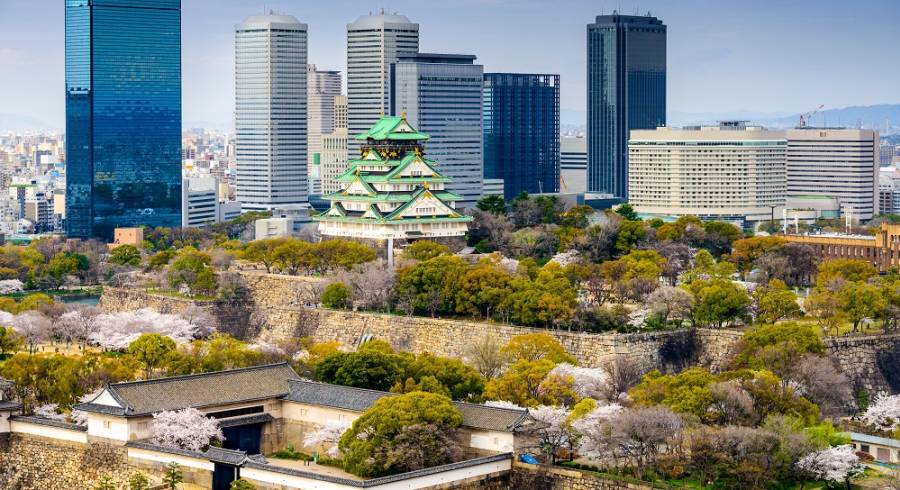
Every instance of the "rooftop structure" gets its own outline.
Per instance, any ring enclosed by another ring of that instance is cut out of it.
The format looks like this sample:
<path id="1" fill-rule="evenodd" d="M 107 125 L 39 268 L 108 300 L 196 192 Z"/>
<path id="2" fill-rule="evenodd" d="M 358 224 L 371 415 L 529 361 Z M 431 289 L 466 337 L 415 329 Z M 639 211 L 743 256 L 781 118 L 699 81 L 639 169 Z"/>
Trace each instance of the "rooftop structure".
<path id="1" fill-rule="evenodd" d="M 319 224 L 319 230 L 323 235 L 388 240 L 388 260 L 393 260 L 393 240 L 462 236 L 467 232 L 467 224 L 473 218 L 461 214 L 454 205 L 462 197 L 446 190 L 444 186 L 452 180 L 437 170 L 438 163 L 425 157 L 424 143 L 429 137 L 413 128 L 402 115 L 381 118 L 370 130 L 354 137 L 362 144 L 360 158 L 352 160 L 348 169 L 335 180 L 342 184 L 342 190 L 322 196 L 331 203 L 329 210 L 314 218 Z"/>

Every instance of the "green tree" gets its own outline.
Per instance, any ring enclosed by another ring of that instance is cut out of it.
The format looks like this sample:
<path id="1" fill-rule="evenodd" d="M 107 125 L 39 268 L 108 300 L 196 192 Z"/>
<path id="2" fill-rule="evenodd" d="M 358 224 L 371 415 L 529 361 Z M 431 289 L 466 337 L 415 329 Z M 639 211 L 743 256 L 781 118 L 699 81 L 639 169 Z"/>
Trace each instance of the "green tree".
<path id="1" fill-rule="evenodd" d="M 542 387 L 543 382 L 555 365 L 551 360 L 545 358 L 532 361 L 521 359 L 514 362 L 500 377 L 489 380 L 485 388 L 484 395 L 485 399 L 509 401 L 520 406 L 532 407 L 544 404 L 553 404 Z"/>
<path id="2" fill-rule="evenodd" d="M 108 475 L 104 475 L 98 482 L 94 489 L 97 490 L 116 490 L 116 485 L 112 478 Z"/>
<path id="3" fill-rule="evenodd" d="M 741 344 L 740 350 L 735 357 L 734 363 L 738 368 L 768 369 L 782 376 L 797 366 L 803 356 L 810 354 L 817 355 L 822 355 L 825 351 L 824 343 L 814 325 L 786 322 L 778 324 L 767 324 L 759 325 L 744 333 Z"/>
<path id="4" fill-rule="evenodd" d="M 0 358 L 4 357 L 8 354 L 13 353 L 22 349 L 25 343 L 23 338 L 14 331 L 12 327 L 0 327 Z"/>
<path id="5" fill-rule="evenodd" d="M 79 273 L 89 269 L 89 262 L 86 256 L 67 252 L 59 252 L 51 258 L 45 270 L 47 277 L 53 279 L 53 284 L 57 287 L 61 285 L 65 276 Z"/>
<path id="6" fill-rule="evenodd" d="M 165 467 L 163 479 L 163 484 L 170 490 L 176 490 L 178 485 L 183 482 L 183 475 L 179 465 L 174 461 L 167 464 Z"/>
<path id="7" fill-rule="evenodd" d="M 450 248 L 442 244 L 427 240 L 417 240 L 405 249 L 403 256 L 412 259 L 422 261 L 431 259 L 438 256 L 450 254 Z"/>
<path id="8" fill-rule="evenodd" d="M 322 382 L 383 391 L 387 391 L 398 382 L 404 380 L 405 369 L 400 355 L 390 354 L 374 351 L 360 351 L 351 353 L 337 353 L 328 357 L 316 366 L 316 378 Z"/>
<path id="9" fill-rule="evenodd" d="M 507 204 L 501 195 L 487 195 L 478 200 L 476 204 L 477 209 L 497 215 L 502 215 L 507 213 Z"/>
<path id="10" fill-rule="evenodd" d="M 695 324 L 703 326 L 712 326 L 720 328 L 745 315 L 750 300 L 746 290 L 728 280 L 714 279 L 709 281 L 701 280 L 694 281 L 684 287 L 694 295 L 694 305 L 692 313 L 692 320 Z"/>
<path id="11" fill-rule="evenodd" d="M 178 375 L 216 371 L 254 366 L 262 363 L 262 355 L 259 350 L 251 348 L 244 342 L 222 333 L 217 333 L 204 340 L 194 340 L 189 345 L 181 347 L 177 352 L 173 352 L 166 361 L 166 369 L 169 374 Z"/>
<path id="12" fill-rule="evenodd" d="M 831 259 L 823 262 L 819 264 L 818 271 L 816 278 L 816 284 L 818 288 L 829 289 L 833 288 L 836 282 L 838 282 L 837 287 L 839 288 L 842 282 L 864 282 L 879 274 L 873 265 L 867 261 L 851 259 Z"/>
<path id="13" fill-rule="evenodd" d="M 215 272 L 210 266 L 211 259 L 208 255 L 189 247 L 182 250 L 176 257 L 169 266 L 167 273 L 168 282 L 173 288 L 178 289 L 182 286 L 186 286 L 192 295 L 202 294 L 209 295 L 214 294 L 217 288 L 217 277 Z"/>
<path id="14" fill-rule="evenodd" d="M 424 353 L 417 356 L 415 360 L 408 364 L 405 375 L 419 384 L 423 379 L 430 378 L 446 388 L 450 397 L 455 400 L 472 401 L 477 401 L 484 389 L 485 379 L 476 370 L 457 359 L 435 356 L 428 353 Z"/>
<path id="15" fill-rule="evenodd" d="M 439 256 L 434 258 L 402 268 L 397 272 L 397 290 L 401 299 L 408 298 L 409 303 L 406 307 L 421 311 L 426 311 L 435 317 L 438 312 L 454 312 L 454 301 L 456 297 L 459 278 L 468 269 L 468 265 L 461 258 L 454 256 Z"/>
<path id="16" fill-rule="evenodd" d="M 262 263 L 265 267 L 267 272 L 271 273 L 276 261 L 274 250 L 287 240 L 283 238 L 272 238 L 252 241 L 243 250 L 242 258 L 248 261 Z"/>
<path id="17" fill-rule="evenodd" d="M 229 487 L 229 490 L 256 490 L 257 487 L 248 481 L 242 478 L 232 481 Z"/>
<path id="18" fill-rule="evenodd" d="M 320 274 L 324 274 L 329 271 L 344 270 L 349 270 L 355 266 L 363 263 L 370 262 L 376 258 L 375 251 L 363 244 L 347 240 L 335 239 L 328 239 L 315 244 L 313 248 L 313 253 L 317 256 L 316 271 Z"/>
<path id="19" fill-rule="evenodd" d="M 46 306 L 50 306 L 54 304 L 54 301 L 52 297 L 44 293 L 32 293 L 21 299 L 16 308 L 16 313 L 20 313 L 34 310 L 38 310 Z"/>
<path id="20" fill-rule="evenodd" d="M 627 203 L 625 203 L 618 206 L 615 210 L 615 212 L 626 220 L 633 221 L 639 221 L 640 219 L 637 213 L 631 205 Z"/>
<path id="21" fill-rule="evenodd" d="M 636 244 L 647 237 L 647 225 L 642 221 L 638 221 L 624 220 L 619 226 L 618 232 L 616 236 L 615 246 L 617 251 L 621 254 L 628 254 Z"/>
<path id="22" fill-rule="evenodd" d="M 427 424 L 443 428 L 448 432 L 453 431 L 462 424 L 462 416 L 448 398 L 431 393 L 415 392 L 398 396 L 381 398 L 370 408 L 363 413 L 342 436 L 339 445 L 346 471 L 362 477 L 375 477 L 394 473 L 402 470 L 405 465 L 398 465 L 394 458 L 389 458 L 393 444 L 407 428 Z M 421 466 L 429 466 L 446 462 L 444 450 L 435 445 L 430 445 L 436 453 L 428 456 Z"/>
<path id="23" fill-rule="evenodd" d="M 575 358 L 567 352 L 563 346 L 554 338 L 548 334 L 540 333 L 534 333 L 514 336 L 501 350 L 512 362 L 520 360 L 533 361 L 544 359 L 550 360 L 553 364 L 564 363 L 576 364 Z"/>
<path id="24" fill-rule="evenodd" d="M 352 306 L 352 293 L 350 288 L 342 282 L 333 282 L 324 289 L 321 298 L 321 304 L 327 308 L 338 309 L 346 309 Z"/>
<path id="25" fill-rule="evenodd" d="M 141 363 L 144 367 L 145 379 L 150 379 L 154 370 L 162 365 L 176 349 L 176 343 L 171 338 L 155 333 L 144 333 L 128 345 L 127 352 Z"/>
<path id="26" fill-rule="evenodd" d="M 651 406 L 659 404 L 667 406 L 675 412 L 692 414 L 702 419 L 708 418 L 713 401 L 713 395 L 709 387 L 717 378 L 704 368 L 694 367 L 686 370 L 676 375 L 662 375 L 657 369 L 644 376 L 641 382 L 629 391 L 629 395 L 636 404 L 646 406 Z"/>
<path id="27" fill-rule="evenodd" d="M 168 249 L 157 252 L 148 258 L 147 265 L 147 270 L 159 270 L 168 265 L 170 261 L 174 258 L 177 252 L 173 249 Z"/>
<path id="28" fill-rule="evenodd" d="M 141 257 L 139 250 L 132 245 L 126 244 L 122 244 L 112 250 L 109 255 L 109 262 L 120 265 L 127 266 L 125 265 L 134 266 L 140 265 Z"/>
<path id="29" fill-rule="evenodd" d="M 732 251 L 729 259 L 737 265 L 738 269 L 745 272 L 750 270 L 755 262 L 759 258 L 769 251 L 782 246 L 787 243 L 784 238 L 776 236 L 760 236 L 735 240 L 731 245 Z"/>
<path id="30" fill-rule="evenodd" d="M 457 313 L 475 315 L 489 318 L 504 301 L 509 293 L 509 284 L 512 276 L 496 267 L 491 263 L 485 261 L 465 271 L 460 277 L 456 292 L 455 305 Z"/>
<path id="31" fill-rule="evenodd" d="M 874 285 L 862 282 L 847 282 L 838 292 L 839 308 L 853 324 L 853 332 L 858 332 L 860 323 L 867 318 L 874 318 L 885 308 L 886 303 L 878 287 Z"/>
<path id="32" fill-rule="evenodd" d="M 767 323 L 774 323 L 781 319 L 792 318 L 802 316 L 802 311 L 799 306 L 796 294 L 788 288 L 784 282 L 778 279 L 773 279 L 765 286 L 759 287 L 753 291 L 752 297 L 756 307 L 756 314 L 759 321 Z"/>
<path id="33" fill-rule="evenodd" d="M 140 472 L 136 472 L 130 476 L 127 482 L 128 486 L 128 490 L 148 490 L 150 487 L 148 478 L 144 474 Z"/>
<path id="34" fill-rule="evenodd" d="M 301 269 L 308 271 L 314 268 L 318 264 L 318 259 L 314 253 L 314 246 L 307 242 L 296 239 L 286 239 L 273 248 L 270 253 L 272 262 L 280 271 L 285 272 L 291 275 L 295 275 L 299 273 Z"/>

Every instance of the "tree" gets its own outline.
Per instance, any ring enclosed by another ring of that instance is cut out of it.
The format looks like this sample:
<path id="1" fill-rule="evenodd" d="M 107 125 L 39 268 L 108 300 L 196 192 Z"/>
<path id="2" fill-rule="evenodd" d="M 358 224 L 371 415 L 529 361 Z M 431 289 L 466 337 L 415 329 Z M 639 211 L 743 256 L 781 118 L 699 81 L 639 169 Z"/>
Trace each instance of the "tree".
<path id="1" fill-rule="evenodd" d="M 108 475 L 104 475 L 93 489 L 98 490 L 116 490 L 116 485 L 112 478 Z"/>
<path id="2" fill-rule="evenodd" d="M 665 285 L 659 287 L 649 294 L 646 299 L 651 314 L 657 317 L 664 326 L 670 322 L 676 326 L 680 326 L 684 320 L 689 318 L 693 301 L 691 294 L 683 289 L 671 286 Z"/>
<path id="3" fill-rule="evenodd" d="M 464 354 L 464 358 L 471 365 L 485 378 L 490 379 L 494 378 L 499 375 L 502 369 L 504 362 L 500 344 L 496 337 L 491 334 L 484 334 L 473 342 L 467 344 Z"/>
<path id="4" fill-rule="evenodd" d="M 811 279 L 816 273 L 818 262 L 818 255 L 809 245 L 798 243 L 788 243 L 766 252 L 754 262 L 755 267 L 764 273 L 769 280 L 778 278 L 791 287 L 796 287 L 811 284 Z"/>
<path id="5" fill-rule="evenodd" d="M 848 408 L 852 406 L 853 395 L 852 384 L 846 375 L 837 369 L 831 359 L 822 356 L 804 355 L 795 368 L 789 370 L 787 375 L 791 381 L 796 383 L 802 395 L 818 405 L 824 415 L 830 415 L 835 417 L 846 414 Z"/>
<path id="6" fill-rule="evenodd" d="M 819 264 L 818 271 L 816 278 L 816 285 L 820 288 L 828 288 L 834 290 L 839 289 L 842 282 L 864 282 L 873 277 L 877 276 L 878 272 L 870 262 L 861 260 L 849 259 L 830 259 Z"/>
<path id="7" fill-rule="evenodd" d="M 149 490 L 149 480 L 144 474 L 140 472 L 136 472 L 129 477 L 127 482 L 128 486 L 128 490 Z"/>
<path id="8" fill-rule="evenodd" d="M 309 270 L 318 261 L 313 252 L 314 246 L 301 240 L 293 239 L 285 239 L 274 247 L 270 253 L 270 260 L 281 272 L 285 272 L 291 275 L 297 275 L 301 269 Z"/>
<path id="9" fill-rule="evenodd" d="M 551 459 L 551 464 L 555 464 L 558 451 L 571 443 L 573 436 L 568 421 L 569 413 L 565 408 L 545 406 L 541 406 L 529 411 L 530 416 L 537 422 L 529 432 L 535 437 L 538 448 Z"/>
<path id="10" fill-rule="evenodd" d="M 405 249 L 403 256 L 415 260 L 422 261 L 431 259 L 443 255 L 449 255 L 450 251 L 449 247 L 429 240 L 417 240 Z"/>
<path id="11" fill-rule="evenodd" d="M 804 300 L 804 307 L 811 316 L 816 319 L 823 332 L 827 333 L 833 330 L 837 330 L 845 319 L 840 307 L 840 301 L 837 294 L 827 289 L 819 289 L 817 288 Z"/>
<path id="12" fill-rule="evenodd" d="M 408 294 L 412 300 L 412 308 L 428 311 L 434 317 L 440 311 L 453 311 L 458 278 L 467 270 L 468 266 L 461 258 L 453 256 L 439 256 L 398 270 L 398 292 L 401 296 Z"/>
<path id="13" fill-rule="evenodd" d="M 24 339 L 18 334 L 14 330 L 12 327 L 0 327 L 0 358 L 4 357 L 8 354 L 13 353 L 21 349 L 25 343 Z"/>
<path id="14" fill-rule="evenodd" d="M 640 220 L 640 219 L 637 213 L 631 205 L 627 203 L 625 203 L 618 206 L 615 210 L 615 212 L 626 220 L 632 221 L 636 221 Z"/>
<path id="15" fill-rule="evenodd" d="M 14 331 L 23 338 L 25 343 L 28 348 L 29 353 L 35 353 L 37 345 L 50 339 L 53 325 L 49 319 L 41 313 L 34 311 L 27 311 L 23 313 L 15 316 L 12 322 Z"/>
<path id="16" fill-rule="evenodd" d="M 859 458 L 855 453 L 852 445 L 844 445 L 810 453 L 795 463 L 798 469 L 816 479 L 839 483 L 845 483 L 847 490 L 851 489 L 851 479 L 863 473 L 866 467 L 859 462 Z"/>
<path id="17" fill-rule="evenodd" d="M 178 485 L 183 482 L 183 475 L 179 465 L 173 461 L 167 464 L 166 463 L 163 479 L 163 484 L 166 485 L 168 490 L 176 490 Z"/>
<path id="18" fill-rule="evenodd" d="M 692 321 L 701 326 L 712 326 L 720 328 L 743 316 L 749 303 L 749 298 L 746 290 L 728 280 L 714 279 L 708 281 L 702 280 L 693 281 L 685 287 L 694 295 L 694 308 L 692 314 Z"/>
<path id="19" fill-rule="evenodd" d="M 873 318 L 879 314 L 885 307 L 886 303 L 878 287 L 874 285 L 862 282 L 854 281 L 849 281 L 842 286 L 837 295 L 840 311 L 853 323 L 853 332 L 858 332 L 860 324 L 865 318 Z"/>
<path id="20" fill-rule="evenodd" d="M 326 453 L 332 457 L 337 457 L 339 454 L 338 444 L 343 434 L 352 425 L 347 421 L 330 420 L 313 431 L 307 433 L 304 438 L 304 447 L 316 447 L 323 446 L 327 447 Z"/>
<path id="21" fill-rule="evenodd" d="M 480 397 L 484 389 L 485 381 L 483 377 L 471 367 L 456 359 L 435 356 L 428 353 L 422 353 L 416 357 L 414 361 L 407 363 L 405 377 L 421 384 L 425 378 L 431 378 L 447 390 L 447 394 L 454 400 L 474 401 Z M 433 391 L 431 390 L 421 389 L 421 391 Z"/>
<path id="22" fill-rule="evenodd" d="M 545 359 L 550 361 L 554 364 L 562 362 L 567 362 L 574 365 L 575 360 L 556 339 L 547 334 L 539 333 L 516 335 L 500 350 L 513 362 L 520 360 L 531 361 L 536 361 Z"/>
<path id="23" fill-rule="evenodd" d="M 276 258 L 273 251 L 287 240 L 283 238 L 273 238 L 271 239 L 256 240 L 251 242 L 244 248 L 242 258 L 248 261 L 262 263 L 265 267 L 267 273 L 271 273 L 273 265 L 275 264 Z"/>
<path id="24" fill-rule="evenodd" d="M 323 291 L 321 299 L 322 305 L 327 308 L 338 309 L 347 309 L 352 305 L 350 288 L 340 282 L 335 282 L 328 285 Z"/>
<path id="25" fill-rule="evenodd" d="M 719 257 L 726 253 L 731 251 L 733 242 L 742 238 L 743 234 L 739 228 L 727 222 L 721 221 L 709 221 L 704 223 L 703 228 L 706 236 L 703 245 L 714 256 Z"/>
<path id="26" fill-rule="evenodd" d="M 456 312 L 489 318 L 504 301 L 509 291 L 510 275 L 496 267 L 488 261 L 483 261 L 478 266 L 469 269 L 460 276 L 455 301 Z"/>
<path id="27" fill-rule="evenodd" d="M 330 356 L 316 366 L 316 378 L 322 382 L 383 391 L 387 391 L 396 383 L 403 380 L 404 371 L 400 355 L 371 351 L 360 351 L 352 353 L 337 353 Z"/>
<path id="28" fill-rule="evenodd" d="M 209 445 L 212 440 L 225 440 L 216 420 L 206 416 L 196 408 L 190 408 L 174 411 L 165 411 L 154 414 L 151 430 L 152 437 L 155 443 L 165 447 L 183 449 L 191 451 L 200 451 Z"/>
<path id="29" fill-rule="evenodd" d="M 515 362 L 499 377 L 488 381 L 484 393 L 485 399 L 508 401 L 524 407 L 531 407 L 541 405 L 545 401 L 552 405 L 552 400 L 548 401 L 542 386 L 543 381 L 554 367 L 554 363 L 550 359 L 543 358 L 538 360 L 532 361 L 521 359 Z"/>
<path id="30" fill-rule="evenodd" d="M 169 337 L 177 343 L 184 343 L 189 342 L 193 339 L 210 333 L 204 326 L 192 324 L 178 315 L 162 314 L 150 308 L 140 309 L 142 310 L 101 314 L 96 317 L 94 329 L 87 338 L 90 342 L 105 348 L 120 350 L 125 348 L 142 334 L 147 333 L 156 333 Z"/>
<path id="31" fill-rule="evenodd" d="M 501 215 L 506 214 L 507 206 L 503 196 L 497 195 L 487 195 L 478 200 L 476 204 L 476 208 L 482 211 L 492 213 L 496 215 Z"/>
<path id="32" fill-rule="evenodd" d="M 114 248 L 109 255 L 109 262 L 124 266 L 136 266 L 140 264 L 141 260 L 141 256 L 139 250 L 131 244 L 123 244 Z"/>
<path id="33" fill-rule="evenodd" d="M 570 385 L 572 390 L 581 398 L 602 399 L 606 397 L 610 392 L 610 377 L 607 372 L 600 368 L 593 368 L 577 367 L 567 363 L 560 363 L 553 368 L 548 374 L 547 379 L 555 377 Z"/>
<path id="34" fill-rule="evenodd" d="M 217 279 L 215 271 L 209 266 L 211 259 L 208 255 L 191 248 L 186 248 L 180 252 L 168 267 L 167 279 L 172 288 L 178 289 L 185 288 L 191 296 L 201 294 L 210 295 L 214 294 L 217 288 Z"/>
<path id="35" fill-rule="evenodd" d="M 784 238 L 776 236 L 759 236 L 735 240 L 731 245 L 732 250 L 729 259 L 737 265 L 739 270 L 746 272 L 749 271 L 753 264 L 762 256 L 771 250 L 775 249 L 782 246 L 787 243 Z"/>
<path id="36" fill-rule="evenodd" d="M 759 325 L 744 333 L 741 344 L 741 348 L 735 358 L 735 365 L 739 367 L 766 368 L 783 375 L 799 363 L 802 357 L 807 354 L 824 354 L 825 346 L 819 334 L 813 325 L 789 323 Z"/>
<path id="37" fill-rule="evenodd" d="M 242 478 L 232 481 L 229 487 L 229 490 L 256 490 L 257 487 L 248 481 Z"/>
<path id="38" fill-rule="evenodd" d="M 415 392 L 398 396 L 381 398 L 362 414 L 343 435 L 339 444 L 346 470 L 361 477 L 374 477 L 456 461 L 460 455 L 459 445 L 453 439 L 454 431 L 462 424 L 462 417 L 448 398 L 431 393 Z"/>
<path id="39" fill-rule="evenodd" d="M 900 427 L 900 395 L 885 395 L 881 394 L 876 397 L 863 414 L 862 421 L 866 424 L 883 431 L 897 431 Z"/>
<path id="40" fill-rule="evenodd" d="M 789 290 L 784 282 L 778 279 L 771 279 L 767 286 L 758 287 L 754 290 L 751 296 L 756 315 L 757 320 L 767 323 L 774 323 L 782 319 L 791 318 L 802 316 L 802 312 L 797 302 L 797 296 L 793 291 Z"/>
<path id="41" fill-rule="evenodd" d="M 164 362 L 176 348 L 176 344 L 171 338 L 155 333 L 146 333 L 141 335 L 129 344 L 127 349 L 128 353 L 134 357 L 144 365 L 145 379 L 150 379 L 152 374 L 153 370 L 161 366 Z"/>

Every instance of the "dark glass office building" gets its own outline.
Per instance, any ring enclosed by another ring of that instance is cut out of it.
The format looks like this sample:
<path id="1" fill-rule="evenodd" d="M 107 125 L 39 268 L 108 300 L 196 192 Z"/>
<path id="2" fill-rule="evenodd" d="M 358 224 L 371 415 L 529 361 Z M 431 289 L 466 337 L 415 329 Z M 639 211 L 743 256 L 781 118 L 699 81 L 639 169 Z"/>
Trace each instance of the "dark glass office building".
<path id="1" fill-rule="evenodd" d="M 632 129 L 652 129 L 666 124 L 666 27 L 659 19 L 649 16 L 631 16 L 615 14 L 596 17 L 596 22 L 587 26 L 587 154 L 588 160 L 587 193 L 601 195 L 596 197 L 626 201 L 628 196 L 628 138 Z"/>
<path id="2" fill-rule="evenodd" d="M 180 226 L 181 220 L 181 0 L 65 0 L 66 45 L 66 144 L 67 178 L 66 201 L 67 234 L 72 237 L 110 239 L 116 227 L 139 226 Z"/>
<path id="3" fill-rule="evenodd" d="M 544 74 L 485 73 L 483 90 L 484 146 L 484 179 L 503 179 L 505 199 L 512 199 L 524 191 L 530 193 L 554 193 L 559 191 L 560 153 L 559 145 L 560 125 L 560 75 Z"/>

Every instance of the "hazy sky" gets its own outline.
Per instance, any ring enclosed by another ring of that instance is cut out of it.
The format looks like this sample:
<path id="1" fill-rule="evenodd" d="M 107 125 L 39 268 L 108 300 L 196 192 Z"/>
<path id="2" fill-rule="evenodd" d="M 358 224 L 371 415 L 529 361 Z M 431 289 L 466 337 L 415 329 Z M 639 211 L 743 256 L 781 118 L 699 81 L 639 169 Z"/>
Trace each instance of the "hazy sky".
<path id="1" fill-rule="evenodd" d="M 561 73 L 564 123 L 585 108 L 585 26 L 596 15 L 618 9 L 623 13 L 651 11 L 668 25 L 668 110 L 686 112 L 724 112 L 742 110 L 766 112 L 802 112 L 824 103 L 828 108 L 900 102 L 900 0 L 649 0 L 635 1 L 537 0 L 382 0 L 385 10 L 401 12 L 420 25 L 420 50 L 476 54 L 487 71 Z M 356 17 L 383 6 L 377 2 L 353 0 L 183 0 L 184 123 L 230 123 L 233 106 L 233 26 L 246 16 L 270 9 L 293 15 L 309 25 L 309 60 L 322 68 L 345 70 L 345 27 Z M 24 114 L 61 128 L 64 120 L 64 0 L 0 0 L 0 114 Z"/>

